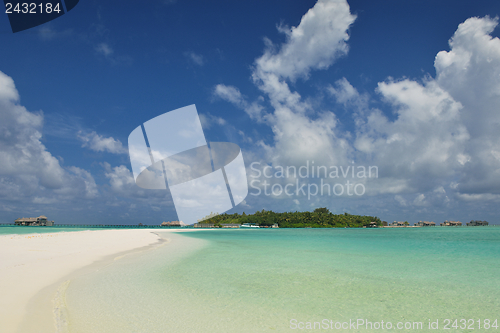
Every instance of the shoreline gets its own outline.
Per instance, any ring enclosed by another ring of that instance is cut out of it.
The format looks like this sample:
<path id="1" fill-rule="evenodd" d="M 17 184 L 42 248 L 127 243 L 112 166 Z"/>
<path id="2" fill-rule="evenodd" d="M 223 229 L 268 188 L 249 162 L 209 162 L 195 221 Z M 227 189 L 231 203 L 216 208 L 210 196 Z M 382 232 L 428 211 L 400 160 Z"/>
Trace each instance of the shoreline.
<path id="1" fill-rule="evenodd" d="M 91 230 L 68 232 L 33 234 L 13 234 L 0 236 L 0 295 L 0 326 L 2 332 L 46 332 L 60 331 L 61 327 L 56 328 L 54 321 L 54 297 L 58 291 L 60 285 L 76 274 L 81 274 L 86 269 L 95 269 L 131 253 L 161 245 L 167 241 L 153 230 L 118 230 Z"/>
<path id="2" fill-rule="evenodd" d="M 115 316 L 109 316 L 108 308 L 133 307 L 138 304 L 146 305 L 152 300 L 157 300 L 156 296 L 168 290 L 162 299 L 172 302 L 167 306 L 164 302 L 158 309 L 164 308 L 173 311 L 179 311 L 180 302 L 190 295 L 188 290 L 186 294 L 178 295 L 179 289 L 171 290 L 167 289 L 184 276 L 176 276 L 172 279 L 172 283 L 163 284 L 150 288 L 158 282 L 158 270 L 170 271 L 172 268 L 190 261 L 197 252 L 210 246 L 210 241 L 193 237 L 187 237 L 185 232 L 196 232 L 192 229 L 180 231 L 174 230 L 157 233 L 166 240 L 159 246 L 150 246 L 144 250 L 132 251 L 127 255 L 119 257 L 110 264 L 101 265 L 98 269 L 87 267 L 73 275 L 66 290 L 64 284 L 60 284 L 61 290 L 59 295 L 63 297 L 67 320 L 68 330 L 75 333 L 100 332 L 130 332 L 134 331 L 163 332 L 163 330 L 147 329 L 142 325 L 138 331 L 137 323 L 133 318 L 137 319 L 137 311 L 129 309 L 119 313 Z M 89 309 L 88 304 L 93 304 L 90 309 L 102 309 L 90 317 L 87 317 Z M 161 317 L 166 318 L 161 310 L 154 321 Z M 189 311 L 177 313 L 176 319 Z M 163 323 L 168 326 L 176 322 L 174 318 L 173 322 Z M 188 309 L 194 304 L 189 301 Z M 67 332 L 63 328 L 57 332 Z M 195 296 L 194 303 L 198 300 Z M 138 276 L 143 277 L 134 280 Z"/>
<path id="3" fill-rule="evenodd" d="M 95 332 L 116 333 L 137 331 L 162 332 L 166 329 L 177 332 L 266 331 L 289 331 L 288 320 L 294 318 L 303 321 L 321 313 L 326 318 L 336 319 L 339 314 L 349 318 L 361 312 L 371 320 L 376 320 L 378 315 L 373 309 L 382 300 L 392 307 L 400 309 L 383 320 L 395 320 L 401 315 L 427 320 L 432 307 L 435 318 L 448 318 L 461 312 L 456 304 L 471 302 L 463 314 L 472 317 L 482 316 L 492 318 L 498 306 L 498 287 L 493 283 L 499 269 L 493 265 L 495 257 L 491 251 L 498 251 L 498 244 L 472 244 L 472 248 L 464 248 L 461 232 L 450 233 L 435 229 L 435 239 L 453 240 L 452 246 L 435 242 L 435 247 L 429 248 L 427 232 L 417 232 L 417 238 L 406 233 L 385 233 L 387 240 L 371 233 L 356 232 L 360 237 L 344 237 L 342 233 L 327 233 L 328 237 L 318 237 L 302 230 L 292 230 L 269 238 L 266 233 L 226 232 L 223 236 L 187 234 L 178 230 L 165 230 L 157 234 L 164 240 L 142 247 L 110 255 L 72 272 L 37 293 L 28 303 L 26 315 L 15 331 L 23 333 L 67 332 Z M 476 285 L 459 279 L 468 270 L 475 271 L 474 282 L 482 275 L 486 280 Z M 433 284 L 428 283 L 436 267 L 441 274 Z M 251 261 L 242 260 L 242 255 L 256 252 Z M 426 247 L 423 253 L 413 251 L 414 245 Z M 331 298 L 347 301 L 331 305 Z M 252 316 L 246 316 L 249 307 L 255 309 Z M 441 252 L 456 258 L 455 262 L 447 255 L 434 257 Z M 481 234 L 489 240 L 489 232 L 483 230 Z M 435 300 L 440 301 L 440 306 L 435 308 Z M 451 277 L 453 284 L 445 284 Z M 436 294 L 432 299 L 426 294 Z M 458 250 L 459 257 L 452 256 Z M 471 240 L 478 240 L 473 234 Z M 311 261 L 311 253 L 316 257 Z"/>

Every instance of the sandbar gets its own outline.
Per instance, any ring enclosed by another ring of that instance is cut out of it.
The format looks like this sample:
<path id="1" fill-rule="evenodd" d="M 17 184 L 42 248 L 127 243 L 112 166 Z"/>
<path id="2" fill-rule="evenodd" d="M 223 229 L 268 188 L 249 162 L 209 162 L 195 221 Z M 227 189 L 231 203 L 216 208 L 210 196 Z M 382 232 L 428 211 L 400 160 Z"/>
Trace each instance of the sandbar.
<path id="1" fill-rule="evenodd" d="M 73 272 L 112 255 L 149 246 L 159 242 L 163 239 L 153 230 L 143 229 L 129 229 L 119 230 L 114 229 L 110 230 L 87 230 L 83 231 L 20 235 L 0 235 L 0 333 L 19 332 L 21 322 L 26 315 L 29 301 L 42 290 L 56 283 Z M 45 319 L 53 322 L 53 317 Z"/>

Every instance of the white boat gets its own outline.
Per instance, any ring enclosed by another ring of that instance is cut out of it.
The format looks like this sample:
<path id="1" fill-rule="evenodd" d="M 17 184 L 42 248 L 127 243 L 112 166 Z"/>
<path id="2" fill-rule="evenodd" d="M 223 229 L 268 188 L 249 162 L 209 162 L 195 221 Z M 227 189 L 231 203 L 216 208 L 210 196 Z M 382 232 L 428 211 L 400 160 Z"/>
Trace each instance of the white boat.
<path id="1" fill-rule="evenodd" d="M 259 228 L 259 226 L 251 224 L 245 223 L 243 224 L 241 224 L 240 228 Z"/>

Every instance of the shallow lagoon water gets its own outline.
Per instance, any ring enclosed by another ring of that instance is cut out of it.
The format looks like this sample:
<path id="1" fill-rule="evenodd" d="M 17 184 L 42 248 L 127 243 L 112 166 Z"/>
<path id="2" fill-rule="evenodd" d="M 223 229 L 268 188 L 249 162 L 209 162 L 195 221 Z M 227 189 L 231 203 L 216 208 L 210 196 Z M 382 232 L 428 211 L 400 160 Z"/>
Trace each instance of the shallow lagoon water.
<path id="1" fill-rule="evenodd" d="M 321 322 L 326 319 L 330 324 L 327 330 L 359 332 L 393 331 L 362 326 L 354 329 L 335 329 L 335 324 L 361 319 L 372 322 L 396 323 L 422 322 L 421 332 L 437 332 L 427 326 L 438 321 L 440 330 L 444 329 L 445 319 L 500 320 L 500 287 L 497 281 L 500 274 L 500 227 L 450 228 L 425 228 L 335 229 L 299 229 L 211 230 L 165 235 L 172 240 L 159 248 L 127 256 L 103 268 L 72 280 L 66 292 L 69 332 L 265 332 L 324 331 L 326 326 L 315 330 L 299 329 L 294 323 Z M 477 322 L 474 330 L 463 329 L 453 330 L 457 332 L 478 331 Z"/>
<path id="2" fill-rule="evenodd" d="M 0 235 L 10 235 L 15 234 L 19 235 L 40 233 L 44 233 L 67 232 L 72 232 L 85 230 L 89 230 L 89 228 L 69 227 L 60 227 L 54 226 L 50 227 L 38 226 L 0 226 Z M 92 228 L 92 230 L 98 230 L 98 228 Z"/>

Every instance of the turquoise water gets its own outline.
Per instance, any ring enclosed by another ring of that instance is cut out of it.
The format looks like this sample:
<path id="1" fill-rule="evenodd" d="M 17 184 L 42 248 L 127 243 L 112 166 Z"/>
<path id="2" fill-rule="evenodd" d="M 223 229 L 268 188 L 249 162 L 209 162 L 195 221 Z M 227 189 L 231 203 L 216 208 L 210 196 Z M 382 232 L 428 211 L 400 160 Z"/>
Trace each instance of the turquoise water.
<path id="1" fill-rule="evenodd" d="M 65 227 L 58 227 L 54 226 L 52 227 L 30 226 L 0 226 L 0 235 L 17 234 L 45 233 L 62 232 L 80 231 L 85 230 L 89 230 L 89 228 Z M 93 230 L 97 228 L 92 228 Z"/>
<path id="2" fill-rule="evenodd" d="M 401 331 L 435 332 L 444 330 L 446 319 L 451 319 L 448 327 L 455 332 L 475 332 L 479 329 L 477 321 L 500 319 L 500 227 L 452 228 L 336 229 L 292 229 L 214 230 L 167 235 L 171 242 L 157 249 L 120 260 L 107 267 L 73 280 L 67 290 L 66 297 L 71 332 L 277 332 L 326 330 L 325 319 L 329 330 L 356 332 L 395 331 L 396 323 L 422 323 L 422 329 L 405 329 Z M 335 329 L 335 324 L 358 320 L 371 321 L 373 327 L 365 326 Z M 466 319 L 469 329 L 453 329 L 454 319 Z M 393 329 L 374 329 L 382 321 L 394 325 Z M 317 321 L 316 330 L 299 329 L 300 325 L 306 326 Z M 429 329 L 429 322 L 437 322 L 439 330 Z"/>
<path id="3" fill-rule="evenodd" d="M 127 226 L 107 226 L 103 227 L 97 226 L 85 227 L 81 227 L 77 225 L 69 227 L 61 227 L 56 225 L 51 227 L 39 226 L 12 226 L 0 225 L 0 235 L 13 234 L 22 234 L 41 233 L 64 232 L 70 232 L 86 230 L 98 230 L 119 229 L 117 230 L 129 229 L 136 230 L 141 229 L 156 230 L 160 231 L 164 228 L 154 227 L 139 227 L 135 225 Z M 164 229 L 182 229 L 175 227 L 167 227 Z"/>

